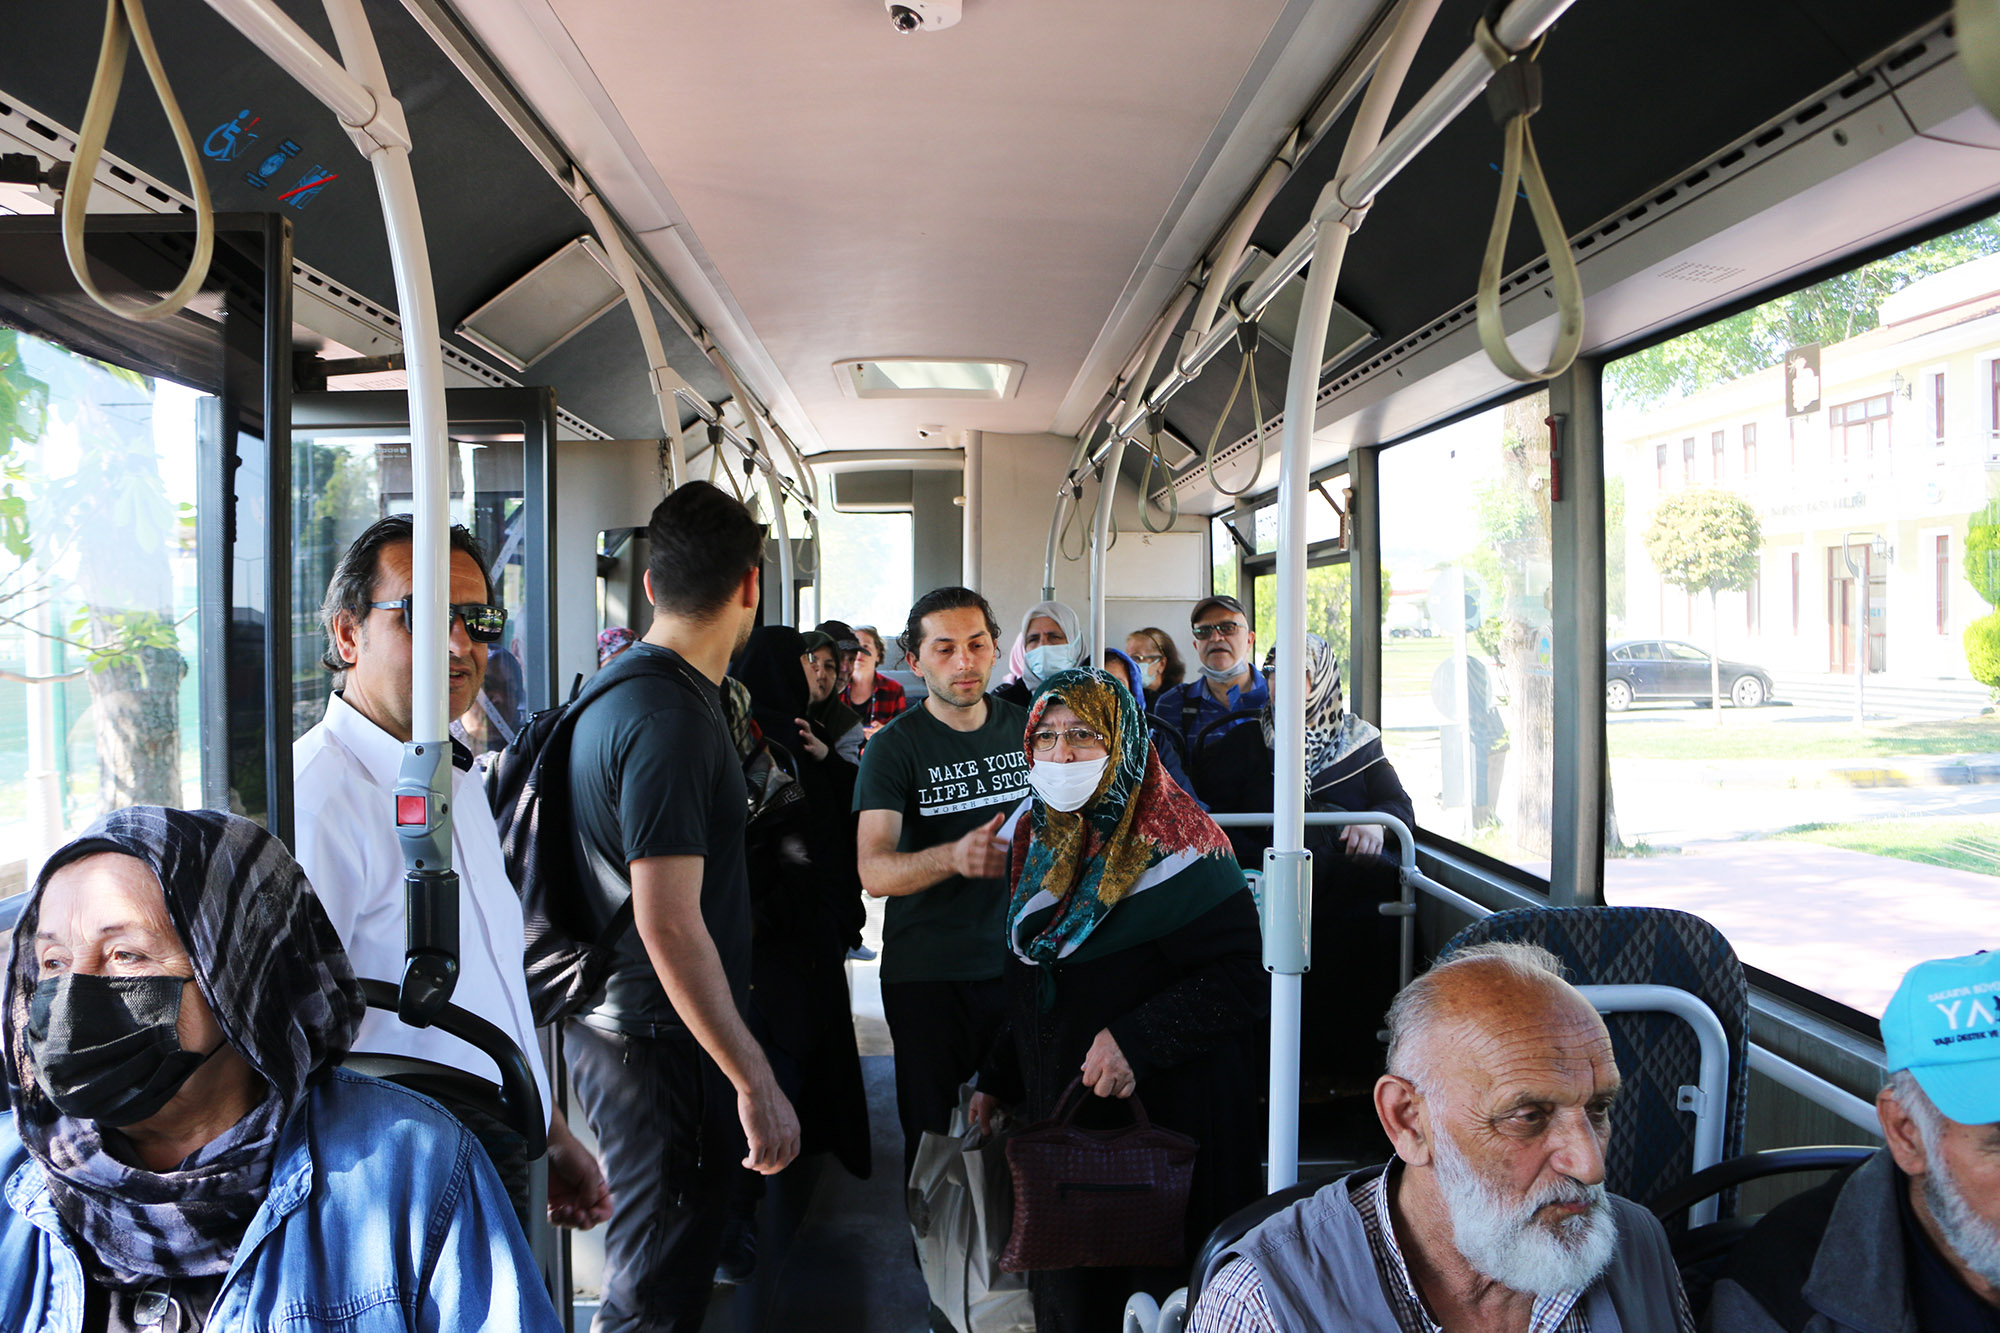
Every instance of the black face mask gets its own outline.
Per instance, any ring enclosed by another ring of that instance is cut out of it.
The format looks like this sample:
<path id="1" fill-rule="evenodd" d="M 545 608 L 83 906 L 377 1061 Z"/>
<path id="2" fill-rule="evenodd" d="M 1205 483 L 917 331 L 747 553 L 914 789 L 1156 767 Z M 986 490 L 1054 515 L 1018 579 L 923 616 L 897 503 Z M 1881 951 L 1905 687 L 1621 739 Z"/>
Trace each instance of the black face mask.
<path id="1" fill-rule="evenodd" d="M 32 998 L 26 1031 L 40 1087 L 64 1116 L 118 1127 L 144 1120 L 161 1110 L 209 1056 L 182 1050 L 176 1029 L 183 987 L 192 980 L 169 976 L 116 977 L 71 973 L 39 982 Z"/>

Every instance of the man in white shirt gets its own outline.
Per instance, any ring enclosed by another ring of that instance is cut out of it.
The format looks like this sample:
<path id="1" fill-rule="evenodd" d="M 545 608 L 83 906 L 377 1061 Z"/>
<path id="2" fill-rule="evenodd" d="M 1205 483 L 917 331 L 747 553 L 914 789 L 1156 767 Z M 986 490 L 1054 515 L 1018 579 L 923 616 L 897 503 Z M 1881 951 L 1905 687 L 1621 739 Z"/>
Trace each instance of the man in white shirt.
<path id="1" fill-rule="evenodd" d="M 393 822 L 393 791 L 412 720 L 412 639 L 407 625 L 413 556 L 410 519 L 399 515 L 380 520 L 357 538 L 335 569 L 321 613 L 329 642 L 321 663 L 341 676 L 323 720 L 294 744 L 296 853 L 360 977 L 397 982 L 404 972 L 404 858 Z M 600 1169 L 554 1107 L 525 988 L 522 915 L 518 895 L 507 875 L 495 823 L 470 757 L 455 741 L 452 783 L 453 861 L 460 881 L 459 974 L 452 1003 L 494 1023 L 524 1051 L 548 1109 L 549 1217 L 559 1225 L 589 1227 L 610 1217 L 611 1200 Z M 480 689 L 490 643 L 504 627 L 504 611 L 493 605 L 483 560 L 472 534 L 454 526 L 450 564 L 449 716 L 462 715 Z M 369 1009 L 353 1046 L 356 1052 L 409 1056 L 445 1065 L 497 1084 L 500 1071 L 490 1056 L 439 1029 L 407 1027 L 391 1012 Z"/>

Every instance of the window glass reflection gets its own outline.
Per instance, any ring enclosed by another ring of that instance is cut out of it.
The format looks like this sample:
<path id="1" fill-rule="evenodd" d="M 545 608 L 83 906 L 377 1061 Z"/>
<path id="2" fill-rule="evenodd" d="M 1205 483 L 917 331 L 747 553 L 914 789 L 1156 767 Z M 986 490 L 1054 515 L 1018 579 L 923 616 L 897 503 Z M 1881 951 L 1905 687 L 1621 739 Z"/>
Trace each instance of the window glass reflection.
<path id="1" fill-rule="evenodd" d="M 200 804 L 200 688 L 196 625 L 196 437 L 204 396 L 193 389 L 93 360 L 29 335 L 0 328 L 0 895 L 22 891 L 46 856 L 106 810 L 136 803 L 188 806 Z"/>
<path id="2" fill-rule="evenodd" d="M 1537 393 L 1385 450 L 1380 459 L 1381 550 L 1387 595 L 1382 643 L 1382 725 L 1385 746 L 1414 802 L 1423 828 L 1546 878 L 1551 841 L 1553 666 L 1558 651 L 1552 613 L 1547 394 Z"/>

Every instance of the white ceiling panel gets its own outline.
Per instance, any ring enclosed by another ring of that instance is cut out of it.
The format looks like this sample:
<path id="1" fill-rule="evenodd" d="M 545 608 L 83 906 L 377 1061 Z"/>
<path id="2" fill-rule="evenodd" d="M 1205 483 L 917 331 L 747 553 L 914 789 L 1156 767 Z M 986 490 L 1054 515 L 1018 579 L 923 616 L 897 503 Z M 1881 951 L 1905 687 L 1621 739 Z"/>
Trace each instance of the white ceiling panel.
<path id="1" fill-rule="evenodd" d="M 1228 119 L 1242 113 L 1244 85 L 1270 64 L 1265 44 L 1296 27 L 1301 0 L 965 0 L 963 23 L 939 34 L 896 34 L 880 0 L 716 4 L 706 0 L 506 0 L 560 26 L 626 151 L 642 154 L 631 173 L 663 182 L 676 234 L 697 254 L 826 444 L 838 448 L 906 446 L 923 423 L 1022 433 L 1045 430 L 1134 272 Z M 861 357 L 992 358 L 1026 363 L 1018 396 L 994 402 L 855 401 L 842 395 L 831 366 Z M 532 102 L 537 79 L 499 48 L 494 52 Z M 483 5 L 460 7 L 476 28 Z"/>

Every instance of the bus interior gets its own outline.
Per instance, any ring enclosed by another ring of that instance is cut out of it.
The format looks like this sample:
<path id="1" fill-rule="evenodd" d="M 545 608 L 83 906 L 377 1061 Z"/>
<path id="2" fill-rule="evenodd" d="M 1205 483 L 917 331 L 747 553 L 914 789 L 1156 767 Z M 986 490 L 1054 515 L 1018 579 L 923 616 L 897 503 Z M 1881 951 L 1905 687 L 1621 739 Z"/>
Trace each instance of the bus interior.
<path id="1" fill-rule="evenodd" d="M 1698 1224 L 1749 1220 L 1846 1159 L 1801 1153 L 1788 1174 L 1731 1176 L 1719 1201 L 1674 1196 L 1693 1170 L 1767 1150 L 1879 1145 L 1880 1011 L 1907 967 L 2000 941 L 2000 110 L 1979 0 L 1692 0 L 1669 6 L 1594 0 L 932 0 L 710 5 L 679 0 L 223 0 L 154 9 L 171 115 L 136 59 L 104 96 L 96 10 L 14 2 L 0 54 L 0 534 L 0 897 L 28 890 L 42 861 L 105 810 L 134 802 L 235 810 L 290 838 L 293 743 L 325 710 L 319 603 L 339 553 L 383 514 L 415 514 L 420 570 L 458 522 L 490 552 L 510 629 L 460 738 L 490 754 L 597 668 L 597 633 L 646 621 L 644 524 L 674 484 L 704 479 L 737 493 L 769 529 L 760 619 L 805 628 L 832 617 L 895 634 L 914 595 L 959 583 L 985 594 L 1006 630 L 1044 597 L 1078 607 L 1103 647 L 1146 625 L 1180 632 L 1198 598 L 1239 597 L 1274 660 L 1278 773 L 1298 768 L 1303 634 L 1332 643 L 1353 712 L 1377 725 L 1417 808 L 1398 846 L 1402 979 L 1495 914 L 1668 908 L 1708 923 L 1744 1007 L 1661 1118 L 1679 1166 L 1631 1165 Z M 864 960 L 847 965 L 876 1136 L 872 1181 L 809 1162 L 773 1187 L 757 1281 L 717 1295 L 712 1328 L 922 1329 L 927 1301 L 910 1252 L 878 982 Z M 1314 933 L 1299 916 L 1306 792 L 1281 779 L 1260 891 L 1274 988 L 1267 1172 L 1273 1192 L 1388 1154 L 1365 1098 L 1299 1085 L 1296 996 Z M 531 1239 L 560 1308 L 586 1328 L 596 1300 L 594 1239 L 538 1227 Z M 418 736 L 443 737 L 442 580 L 418 578 Z M 78 252 L 113 306 L 195 285 L 179 312 L 141 321 L 108 311 L 73 275 Z M 409 1013 L 432 976 L 416 964 L 375 999 Z M 1697 499 L 1745 516 L 1726 539 L 1684 503 Z M 1127 1329 L 1178 1333 L 1177 1312 L 1133 1308 Z"/>

